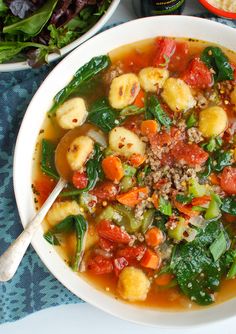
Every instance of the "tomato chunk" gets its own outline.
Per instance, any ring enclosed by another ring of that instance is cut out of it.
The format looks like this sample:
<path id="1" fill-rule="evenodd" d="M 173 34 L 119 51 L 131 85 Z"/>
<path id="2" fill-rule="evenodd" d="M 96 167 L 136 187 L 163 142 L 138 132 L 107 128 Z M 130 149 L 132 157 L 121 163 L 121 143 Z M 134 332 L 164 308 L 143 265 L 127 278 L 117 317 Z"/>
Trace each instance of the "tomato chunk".
<path id="1" fill-rule="evenodd" d="M 107 239 L 100 237 L 99 241 L 98 243 L 101 248 L 102 249 L 108 252 L 112 251 L 113 249 L 114 251 L 115 245 L 112 241 L 111 241 Z"/>
<path id="2" fill-rule="evenodd" d="M 195 88 L 204 89 L 213 85 L 213 76 L 209 69 L 199 58 L 194 58 L 190 63 L 188 67 L 184 73 L 182 79 L 189 85 Z"/>
<path id="3" fill-rule="evenodd" d="M 101 183 L 94 188 L 90 193 L 96 196 L 100 200 L 106 200 L 110 201 L 115 199 L 119 191 L 119 186 L 110 181 L 106 181 L 102 183 Z"/>
<path id="4" fill-rule="evenodd" d="M 144 254 L 146 249 L 145 247 L 141 245 L 141 246 L 126 247 L 122 249 L 119 249 L 116 254 L 119 257 L 124 257 L 129 263 L 129 264 L 134 260 L 140 261 L 142 258 Z"/>
<path id="5" fill-rule="evenodd" d="M 194 167 L 198 165 L 202 165 L 207 161 L 209 154 L 196 144 L 190 144 L 182 142 L 179 142 L 172 148 L 171 153 L 175 159 L 175 160 L 183 163 L 188 165 L 192 167 Z"/>
<path id="6" fill-rule="evenodd" d="M 76 171 L 73 173 L 72 181 L 73 185 L 78 189 L 82 189 L 86 187 L 88 183 L 88 180 L 86 172 L 82 172 Z"/>
<path id="7" fill-rule="evenodd" d="M 226 193 L 231 194 L 236 194 L 236 168 L 232 167 L 225 167 L 221 175 L 220 185 L 221 187 Z"/>
<path id="8" fill-rule="evenodd" d="M 157 38 L 156 43 L 157 49 L 156 54 L 153 61 L 153 66 L 157 67 L 166 68 L 167 68 L 170 60 L 175 51 L 176 47 L 176 43 L 173 39 L 167 38 L 162 38 L 164 37 L 160 38 Z"/>
<path id="9" fill-rule="evenodd" d="M 116 276 L 119 276 L 120 272 L 127 266 L 128 266 L 128 261 L 123 257 L 118 257 L 120 258 L 115 258 L 114 261 L 114 271 Z"/>
<path id="10" fill-rule="evenodd" d="M 183 72 L 186 68 L 188 64 L 189 58 L 189 48 L 187 43 L 185 42 L 176 42 L 176 48 L 175 52 L 171 58 L 170 61 L 168 68 L 172 71 L 174 71 Z"/>
<path id="11" fill-rule="evenodd" d="M 113 224 L 111 221 L 107 220 L 102 220 L 97 226 L 97 231 L 99 236 L 101 237 L 117 243 L 120 243 L 127 244 L 131 241 L 131 237 L 127 232 L 123 230 L 119 227 Z"/>
<path id="12" fill-rule="evenodd" d="M 112 259 L 109 259 L 104 257 L 100 255 L 96 255 L 95 257 L 89 259 L 87 265 L 88 270 L 97 275 L 108 274 L 112 272 L 113 270 L 113 266 Z"/>

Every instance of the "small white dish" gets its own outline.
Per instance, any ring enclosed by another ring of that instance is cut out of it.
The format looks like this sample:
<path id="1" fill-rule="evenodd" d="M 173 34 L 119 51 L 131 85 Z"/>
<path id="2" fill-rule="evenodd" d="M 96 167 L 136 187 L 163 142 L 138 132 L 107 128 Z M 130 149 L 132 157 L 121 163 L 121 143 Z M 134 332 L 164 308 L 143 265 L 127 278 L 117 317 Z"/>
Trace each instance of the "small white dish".
<path id="1" fill-rule="evenodd" d="M 112 49 L 140 40 L 159 36 L 169 36 L 194 38 L 220 44 L 225 47 L 236 50 L 236 30 L 218 23 L 199 18 L 183 16 L 162 16 L 158 17 L 146 18 L 129 22 L 106 31 L 96 36 L 84 43 L 62 60 L 48 76 L 36 93 L 28 107 L 19 132 L 15 150 L 13 175 L 14 179 L 14 187 L 17 204 L 23 227 L 35 215 L 35 208 L 31 189 L 32 175 L 32 159 L 38 134 L 45 116 L 51 105 L 54 95 L 69 82 L 78 68 L 95 56 L 106 54 Z M 170 312 L 138 307 L 124 303 L 96 289 L 73 272 L 62 260 L 58 253 L 43 239 L 43 229 L 40 228 L 34 238 L 32 244 L 39 256 L 50 271 L 62 284 L 79 297 L 97 307 L 115 316 L 138 323 L 162 327 L 185 327 L 210 323 L 225 319 L 236 315 L 236 298 L 223 304 L 190 312 Z"/>
<path id="2" fill-rule="evenodd" d="M 60 58 L 65 55 L 90 38 L 98 32 L 103 27 L 113 14 L 118 6 L 120 1 L 121 0 L 113 0 L 107 11 L 97 22 L 97 23 L 84 34 L 80 37 L 75 40 L 71 43 L 60 49 L 60 54 L 56 53 L 53 53 L 48 56 L 48 61 L 49 63 L 54 61 Z M 0 72 L 6 72 L 23 70 L 27 69 L 31 69 L 26 60 L 21 62 L 13 62 L 0 64 Z"/>

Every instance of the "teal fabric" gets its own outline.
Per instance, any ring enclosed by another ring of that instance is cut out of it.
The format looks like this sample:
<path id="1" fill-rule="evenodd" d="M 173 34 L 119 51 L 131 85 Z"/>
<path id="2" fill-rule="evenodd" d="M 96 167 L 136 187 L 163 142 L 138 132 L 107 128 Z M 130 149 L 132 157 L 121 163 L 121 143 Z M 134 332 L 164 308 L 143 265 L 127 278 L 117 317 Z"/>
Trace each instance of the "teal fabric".
<path id="1" fill-rule="evenodd" d="M 13 189 L 12 178 L 12 170 L 14 147 L 18 131 L 27 106 L 35 92 L 49 72 L 50 72 L 56 64 L 51 64 L 40 69 L 28 70 L 18 72 L 4 73 L 0 73 L 0 233 L 0 253 L 2 253 L 19 234 L 22 229 L 16 206 Z M 14 321 L 36 311 L 49 307 L 63 304 L 83 302 L 80 299 L 71 293 L 65 288 L 52 276 L 36 254 L 32 247 L 29 247 L 16 275 L 10 282 L 0 283 L 0 323 Z M 236 27 L 236 23 L 232 21 L 224 20 L 214 18 L 212 19 Z"/>

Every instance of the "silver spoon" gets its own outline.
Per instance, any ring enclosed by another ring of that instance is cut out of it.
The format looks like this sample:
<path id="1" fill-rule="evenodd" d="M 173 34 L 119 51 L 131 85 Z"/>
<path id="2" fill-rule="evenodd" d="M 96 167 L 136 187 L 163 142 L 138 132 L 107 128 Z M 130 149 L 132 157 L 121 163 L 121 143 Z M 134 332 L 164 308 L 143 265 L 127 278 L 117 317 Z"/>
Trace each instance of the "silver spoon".
<path id="1" fill-rule="evenodd" d="M 59 143 L 56 150 L 55 155 L 55 162 L 56 168 L 60 176 L 60 178 L 54 189 L 43 205 L 35 216 L 26 226 L 24 230 L 18 237 L 10 246 L 0 257 L 0 282 L 8 281 L 12 278 L 17 270 L 20 263 L 35 233 L 52 205 L 60 193 L 67 184 L 66 180 L 70 179 L 71 172 L 69 166 L 65 162 L 65 155 L 70 143 L 76 136 L 80 134 L 81 130 L 84 131 L 83 126 L 79 130 L 77 128 L 66 133 L 62 138 Z"/>

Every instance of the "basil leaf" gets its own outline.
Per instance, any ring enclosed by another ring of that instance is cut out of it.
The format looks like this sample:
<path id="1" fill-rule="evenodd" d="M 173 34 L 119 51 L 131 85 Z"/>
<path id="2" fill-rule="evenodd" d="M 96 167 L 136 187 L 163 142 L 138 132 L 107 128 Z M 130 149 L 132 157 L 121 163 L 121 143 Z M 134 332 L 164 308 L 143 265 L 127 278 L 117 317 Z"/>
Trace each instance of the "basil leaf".
<path id="1" fill-rule="evenodd" d="M 112 108 L 109 104 L 106 98 L 103 98 L 98 100 L 91 106 L 87 120 L 89 122 L 99 127 L 102 131 L 107 132 L 108 132 L 118 125 L 119 125 L 118 116 L 119 116 L 117 111 Z"/>
<path id="2" fill-rule="evenodd" d="M 39 34 L 50 18 L 56 5 L 58 1 L 59 0 L 48 0 L 45 4 L 38 9 L 34 14 L 24 19 L 3 28 L 3 33 L 6 34 L 17 34 L 20 32 L 32 37 L 37 35 L 38 34 Z"/>
<path id="3" fill-rule="evenodd" d="M 41 168 L 42 172 L 55 179 L 56 180 L 60 179 L 55 166 L 55 161 L 54 161 L 56 145 L 49 141 L 45 139 L 43 139 L 42 141 L 42 145 L 41 164 Z"/>
<path id="4" fill-rule="evenodd" d="M 161 213 L 165 215 L 170 216 L 172 215 L 172 207 L 170 201 L 166 200 L 161 196 L 159 198 L 159 204 L 158 209 Z"/>
<path id="5" fill-rule="evenodd" d="M 54 114 L 56 110 L 70 95 L 84 83 L 90 80 L 90 79 L 94 79 L 95 74 L 96 75 L 106 68 L 110 65 L 110 60 L 109 56 L 105 55 L 101 56 L 100 56 L 92 58 L 89 62 L 84 65 L 78 70 L 77 71 L 74 76 L 70 83 L 68 85 L 58 92 L 54 98 L 54 103 L 48 113 L 50 115 Z"/>
<path id="6" fill-rule="evenodd" d="M 159 102 L 157 97 L 153 95 L 152 95 L 148 98 L 147 103 L 147 107 L 146 116 L 145 114 L 146 119 L 154 118 L 155 119 L 162 125 L 168 128 L 169 128 L 172 123 L 172 120 L 162 108 Z"/>
<path id="7" fill-rule="evenodd" d="M 236 216 L 236 197 L 234 196 L 230 197 L 228 197 L 221 199 L 222 204 L 221 206 L 221 210 L 226 213 L 228 213 L 232 215 Z"/>
<path id="8" fill-rule="evenodd" d="M 225 235 L 225 234 L 222 230 L 219 235 L 215 240 L 210 246 L 209 249 L 214 259 L 214 261 L 216 261 L 224 254 L 227 249 L 227 241 Z"/>
<path id="9" fill-rule="evenodd" d="M 214 76 L 216 82 L 218 82 L 226 80 L 232 80 L 234 79 L 234 75 L 233 70 L 228 59 L 228 58 L 219 47 L 215 47 L 212 46 L 205 48 L 201 55 L 201 60 L 209 67 L 207 68 L 213 69 L 215 73 Z"/>

